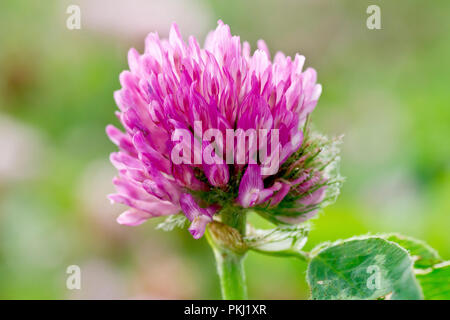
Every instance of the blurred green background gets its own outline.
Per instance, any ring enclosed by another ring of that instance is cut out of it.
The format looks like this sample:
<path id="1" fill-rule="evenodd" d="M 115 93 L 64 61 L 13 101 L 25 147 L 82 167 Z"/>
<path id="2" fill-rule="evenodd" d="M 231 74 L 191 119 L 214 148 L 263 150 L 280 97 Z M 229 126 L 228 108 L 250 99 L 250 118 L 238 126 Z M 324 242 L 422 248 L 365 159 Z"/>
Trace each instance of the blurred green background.
<path id="1" fill-rule="evenodd" d="M 110 205 L 104 195 L 113 191 L 111 180 L 115 172 L 107 157 L 116 148 L 105 136 L 104 129 L 108 123 L 117 124 L 112 93 L 119 88 L 118 74 L 127 67 L 126 54 L 130 46 L 142 50 L 146 33 L 155 30 L 166 37 L 172 21 L 177 21 L 184 37 L 193 33 L 201 42 L 219 18 L 231 26 L 232 31 L 254 47 L 259 38 L 265 39 L 272 53 L 280 50 L 290 55 L 299 52 L 306 56 L 306 65 L 316 68 L 324 91 L 312 118 L 317 129 L 329 135 L 345 133 L 340 172 L 347 178 L 337 203 L 324 210 L 315 222 L 307 248 L 318 243 L 370 232 L 399 232 L 425 240 L 446 259 L 450 258 L 450 51 L 450 1 L 358 1 L 180 0 L 162 1 L 127 0 L 44 1 L 2 0 L 0 4 L 0 298 L 47 299 L 112 298 L 176 299 L 181 298 L 215 299 L 220 297 L 213 256 L 204 239 L 195 242 L 185 229 L 167 233 L 155 229 L 158 219 L 133 228 L 117 225 L 114 219 L 124 208 Z M 258 299 L 303 299 L 308 297 L 304 264 L 299 260 L 270 257 L 250 253 L 246 262 L 250 298 Z M 82 269 L 82 290 L 66 289 L 66 268 L 74 263 Z M 367 8 L 372 3 L 381 7 L 382 30 L 366 29 Z M 71 3 L 81 7 L 81 30 L 66 29 L 67 7 Z"/>

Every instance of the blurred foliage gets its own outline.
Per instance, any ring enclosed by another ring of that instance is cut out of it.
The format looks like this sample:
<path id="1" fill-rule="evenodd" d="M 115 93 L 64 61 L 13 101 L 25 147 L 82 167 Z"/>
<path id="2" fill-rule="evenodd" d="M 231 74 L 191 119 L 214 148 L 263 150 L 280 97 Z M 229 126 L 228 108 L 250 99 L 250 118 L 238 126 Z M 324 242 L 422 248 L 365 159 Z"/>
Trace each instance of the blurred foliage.
<path id="1" fill-rule="evenodd" d="M 153 228 L 162 220 L 153 221 L 136 228 L 117 226 L 114 220 L 120 209 L 105 203 L 104 195 L 113 190 L 109 182 L 115 172 L 108 163 L 108 154 L 115 149 L 105 136 L 104 129 L 107 123 L 117 124 L 112 93 L 119 88 L 118 74 L 126 68 L 126 52 L 132 45 L 142 50 L 144 39 L 140 37 L 124 38 L 98 31 L 93 23 L 84 25 L 83 15 L 90 9 L 87 1 L 81 2 L 82 30 L 68 30 L 65 25 L 67 1 L 7 1 L 0 2 L 0 118 L 5 118 L 14 130 L 31 130 L 31 144 L 39 146 L 39 154 L 30 152 L 26 146 L 17 157 L 26 157 L 27 166 L 35 166 L 35 174 L 17 179 L 8 178 L 0 170 L 0 298 L 220 298 L 212 253 L 203 239 L 195 242 L 184 229 L 167 233 Z M 448 145 L 450 134 L 450 38 L 449 1 L 376 1 L 381 8 L 382 30 L 367 30 L 366 25 L 366 9 L 373 1 L 346 1 L 194 0 L 200 2 L 212 28 L 219 18 L 231 26 L 233 33 L 255 46 L 257 38 L 264 38 L 272 52 L 279 50 L 291 55 L 298 51 L 306 56 L 306 65 L 316 68 L 324 90 L 313 118 L 316 129 L 330 135 L 345 134 L 340 172 L 347 179 L 337 203 L 328 207 L 313 224 L 307 249 L 323 241 L 350 237 L 357 234 L 384 232 L 399 232 L 427 241 L 447 260 L 450 256 L 450 149 Z M 250 298 L 296 299 L 308 297 L 304 263 L 294 258 L 283 259 L 250 253 L 246 263 Z M 65 289 L 66 269 L 71 263 L 82 267 L 82 291 L 74 292 Z M 163 12 L 167 17 L 167 27 L 159 32 L 165 37 L 172 21 L 171 12 Z M 260 228 L 268 225 L 260 218 L 251 216 L 251 220 Z M 196 36 L 202 39 L 207 30 L 201 30 Z M 116 19 L 134 19 L 125 15 Z"/>

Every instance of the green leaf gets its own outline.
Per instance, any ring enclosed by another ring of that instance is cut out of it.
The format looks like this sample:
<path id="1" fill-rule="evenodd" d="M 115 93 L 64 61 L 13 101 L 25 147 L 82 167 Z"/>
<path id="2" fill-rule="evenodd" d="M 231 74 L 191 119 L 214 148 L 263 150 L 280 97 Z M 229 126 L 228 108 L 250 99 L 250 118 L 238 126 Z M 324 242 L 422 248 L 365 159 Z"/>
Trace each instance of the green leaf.
<path id="1" fill-rule="evenodd" d="M 450 261 L 447 261 L 440 264 L 436 265 L 427 272 L 423 274 L 419 274 L 416 276 L 422 288 L 425 298 L 425 299 L 436 300 L 450 300 Z"/>
<path id="2" fill-rule="evenodd" d="M 423 241 L 419 240 L 409 237 L 397 234 L 389 234 L 381 236 L 385 239 L 396 243 L 407 250 L 414 262 L 414 268 L 423 269 L 429 268 L 436 264 L 443 262 L 436 250 L 435 250 Z"/>
<path id="3" fill-rule="evenodd" d="M 413 269 L 413 262 L 407 251 L 397 244 L 375 236 L 368 236 L 339 241 L 312 252 L 317 252 L 310 262 L 307 273 L 307 279 L 310 286 L 312 299 L 379 299 L 383 298 L 390 299 L 422 299 L 421 290 L 414 276 Z"/>
<path id="4" fill-rule="evenodd" d="M 450 299 L 450 262 L 444 262 L 440 257 L 436 250 L 435 250 L 424 242 L 416 239 L 396 234 L 390 234 L 383 236 L 384 239 L 395 242 L 407 250 L 414 261 L 414 268 L 416 268 L 416 279 L 420 282 L 425 299 L 443 299 L 447 300 Z"/>
<path id="5" fill-rule="evenodd" d="M 279 226 L 273 229 L 268 230 L 250 229 L 247 235 L 244 239 L 246 244 L 249 249 L 262 253 L 281 256 L 296 256 L 304 259 L 304 257 L 301 251 L 307 240 L 309 229 L 307 226 L 291 225 L 293 226 Z"/>

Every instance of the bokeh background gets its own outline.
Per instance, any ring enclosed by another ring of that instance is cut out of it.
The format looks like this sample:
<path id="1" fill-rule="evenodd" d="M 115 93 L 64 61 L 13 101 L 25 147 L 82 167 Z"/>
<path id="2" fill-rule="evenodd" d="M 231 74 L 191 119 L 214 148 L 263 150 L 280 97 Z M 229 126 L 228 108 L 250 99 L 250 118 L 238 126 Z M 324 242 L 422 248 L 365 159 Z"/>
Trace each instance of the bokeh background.
<path id="1" fill-rule="evenodd" d="M 290 55 L 299 52 L 307 57 L 306 65 L 316 68 L 324 91 L 312 118 L 316 127 L 328 135 L 345 134 L 342 156 L 341 172 L 347 179 L 337 203 L 327 208 L 314 223 L 307 249 L 323 241 L 376 232 L 399 232 L 425 240 L 445 258 L 450 258 L 450 36 L 449 1 L 317 0 L 302 1 L 242 0 L 213 1 L 201 0 L 97 0 L 45 1 L 1 0 L 0 5 L 0 298 L 45 299 L 112 298 L 175 299 L 182 298 L 215 299 L 220 297 L 213 256 L 204 239 L 196 241 L 184 229 L 167 232 L 154 229 L 160 219 L 134 228 L 117 225 L 114 220 L 123 208 L 110 205 L 105 195 L 113 191 L 111 180 L 115 172 L 107 157 L 115 148 L 103 131 L 108 122 L 117 124 L 112 93 L 119 88 L 118 74 L 127 67 L 126 54 L 130 46 L 142 50 L 146 33 L 157 30 L 162 37 L 167 35 L 171 22 L 177 21 L 184 36 L 193 34 L 202 42 L 209 29 L 215 28 L 218 18 L 230 25 L 233 33 L 255 46 L 257 39 L 264 38 L 272 52 L 280 50 Z M 308 297 L 304 265 L 300 260 L 262 256 L 250 252 L 246 264 L 250 298 L 258 299 L 304 299 Z M 74 263 L 82 269 L 82 290 L 66 289 L 66 268 Z M 381 7 L 382 30 L 368 30 L 366 9 L 372 3 Z M 81 30 L 66 29 L 67 7 L 71 3 L 81 7 Z"/>

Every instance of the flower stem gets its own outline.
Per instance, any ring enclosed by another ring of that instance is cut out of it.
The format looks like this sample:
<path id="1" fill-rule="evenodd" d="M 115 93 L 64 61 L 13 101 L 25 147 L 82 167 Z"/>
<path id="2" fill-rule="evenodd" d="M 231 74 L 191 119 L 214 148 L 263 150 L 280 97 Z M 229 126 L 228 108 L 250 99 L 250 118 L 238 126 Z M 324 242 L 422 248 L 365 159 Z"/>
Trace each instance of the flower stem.
<path id="1" fill-rule="evenodd" d="M 221 210 L 220 214 L 222 223 L 223 223 L 229 226 L 238 230 L 241 235 L 241 236 L 245 236 L 246 228 L 246 212 L 242 210 L 237 210 L 233 207 L 229 207 Z"/>
<path id="2" fill-rule="evenodd" d="M 216 260 L 218 273 L 220 278 L 222 296 L 224 300 L 240 300 L 247 299 L 247 292 L 243 262 L 245 256 L 243 255 L 236 254 L 230 251 L 226 252 L 217 249 L 213 249 Z"/>
<path id="3" fill-rule="evenodd" d="M 222 296 L 224 300 L 238 300 L 247 299 L 247 292 L 243 262 L 246 255 L 246 250 L 242 243 L 242 238 L 245 234 L 246 213 L 233 207 L 228 208 L 224 208 L 220 213 L 222 223 L 211 223 L 207 231 L 206 236 L 213 250 L 215 257 L 221 286 Z"/>

